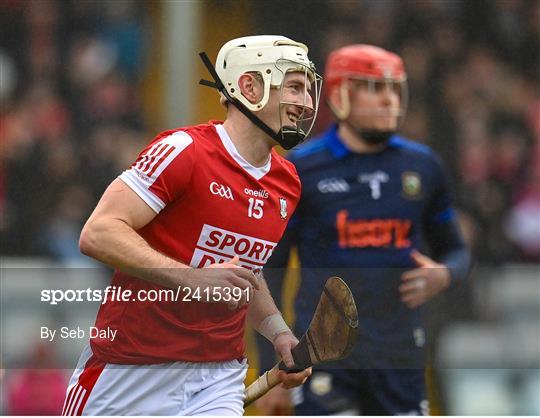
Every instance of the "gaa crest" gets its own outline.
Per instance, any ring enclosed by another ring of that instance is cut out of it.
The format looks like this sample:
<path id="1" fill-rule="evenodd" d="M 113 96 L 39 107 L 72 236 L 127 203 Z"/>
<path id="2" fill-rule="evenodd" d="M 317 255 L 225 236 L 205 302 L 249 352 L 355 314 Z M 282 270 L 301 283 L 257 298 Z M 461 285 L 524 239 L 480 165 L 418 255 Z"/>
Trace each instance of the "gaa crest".
<path id="1" fill-rule="evenodd" d="M 287 202 L 285 198 L 281 197 L 279 198 L 280 204 L 280 213 L 281 219 L 287 219 Z"/>
<path id="2" fill-rule="evenodd" d="M 404 172 L 402 175 L 402 194 L 405 198 L 412 199 L 418 199 L 421 195 L 422 187 L 421 178 L 419 174 L 415 172 Z"/>

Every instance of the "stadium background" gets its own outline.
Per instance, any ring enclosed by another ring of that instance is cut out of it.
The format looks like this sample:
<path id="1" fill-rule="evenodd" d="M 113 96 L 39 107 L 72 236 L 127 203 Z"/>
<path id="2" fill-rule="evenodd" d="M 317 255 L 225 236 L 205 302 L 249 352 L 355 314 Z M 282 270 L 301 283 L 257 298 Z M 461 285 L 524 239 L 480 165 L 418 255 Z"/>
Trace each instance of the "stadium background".
<path id="1" fill-rule="evenodd" d="M 437 407 L 431 412 L 457 414 L 540 414 L 540 48 L 540 2 L 531 0 L 433 0 L 411 1 L 378 0 L 348 1 L 252 0 L 151 1 L 3 0 L 0 5 L 0 253 L 2 258 L 0 344 L 0 414 L 58 414 L 63 387 L 84 341 L 41 342 L 39 338 L 40 325 L 92 324 L 97 305 L 65 304 L 53 307 L 39 302 L 39 288 L 105 287 L 109 273 L 78 254 L 78 232 L 108 183 L 130 164 L 140 148 L 161 130 L 224 117 L 215 91 L 197 85 L 199 78 L 208 76 L 197 55 L 204 50 L 214 59 L 220 46 L 231 38 L 252 34 L 281 34 L 309 44 L 311 56 L 321 73 L 327 53 L 335 47 L 355 42 L 377 44 L 403 55 L 409 77 L 410 103 L 402 133 L 436 148 L 451 170 L 463 230 L 476 258 L 469 284 L 440 297 L 428 306 L 433 370 L 431 399 Z M 286 319 L 295 320 L 290 305 L 295 296 L 295 277 L 291 277 L 284 295 Z M 256 376 L 257 354 L 250 347 L 250 380 Z M 323 105 L 316 129 L 320 132 L 330 120 Z"/>

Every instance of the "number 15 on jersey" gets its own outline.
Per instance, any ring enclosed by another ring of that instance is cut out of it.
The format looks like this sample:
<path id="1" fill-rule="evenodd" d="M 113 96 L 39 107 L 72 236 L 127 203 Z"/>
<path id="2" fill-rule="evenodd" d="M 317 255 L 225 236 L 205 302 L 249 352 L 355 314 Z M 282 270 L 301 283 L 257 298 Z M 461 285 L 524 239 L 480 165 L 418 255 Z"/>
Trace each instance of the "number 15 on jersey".
<path id="1" fill-rule="evenodd" d="M 251 217 L 257 219 L 261 219 L 263 215 L 263 209 L 264 201 L 257 199 L 253 198 L 249 198 L 248 217 Z"/>

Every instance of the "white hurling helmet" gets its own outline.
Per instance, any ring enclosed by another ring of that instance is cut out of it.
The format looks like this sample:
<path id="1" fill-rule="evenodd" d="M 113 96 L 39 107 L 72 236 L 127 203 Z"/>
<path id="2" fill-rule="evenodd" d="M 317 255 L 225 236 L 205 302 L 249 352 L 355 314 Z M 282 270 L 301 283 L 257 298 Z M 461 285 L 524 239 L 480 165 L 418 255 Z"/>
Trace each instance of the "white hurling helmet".
<path id="1" fill-rule="evenodd" d="M 232 40 L 223 45 L 218 54 L 216 61 L 216 70 L 225 87 L 231 96 L 241 102 L 252 111 L 256 111 L 265 106 L 269 98 L 270 86 L 280 87 L 286 71 L 307 71 L 311 83 L 315 80 L 315 70 L 307 55 L 308 49 L 306 45 L 292 40 L 283 36 L 262 35 L 244 37 Z M 253 104 L 240 93 L 238 82 L 240 76 L 247 72 L 258 72 L 264 80 L 264 96 L 259 103 Z"/>
<path id="2" fill-rule="evenodd" d="M 313 126 L 318 106 L 320 94 L 321 77 L 315 72 L 315 68 L 307 55 L 308 49 L 306 45 L 292 40 L 283 36 L 263 35 L 259 36 L 251 36 L 234 39 L 223 45 L 219 52 L 216 60 L 215 69 L 223 90 L 221 90 L 219 84 L 204 81 L 200 83 L 220 89 L 222 103 L 228 101 L 237 106 L 244 107 L 243 114 L 247 111 L 256 112 L 264 107 L 268 102 L 271 88 L 281 88 L 286 73 L 292 71 L 304 73 L 306 78 L 304 97 L 312 95 L 313 107 L 307 106 L 307 100 L 304 106 L 305 110 L 299 119 L 296 127 L 285 126 L 278 132 L 273 132 L 254 115 L 248 115 L 252 121 L 287 149 L 291 148 L 306 137 Z M 242 95 L 238 82 L 241 76 L 246 73 L 256 73 L 260 75 L 264 84 L 264 91 L 262 99 L 257 103 L 252 103 Z M 306 89 L 309 84 L 314 85 L 310 92 Z"/>

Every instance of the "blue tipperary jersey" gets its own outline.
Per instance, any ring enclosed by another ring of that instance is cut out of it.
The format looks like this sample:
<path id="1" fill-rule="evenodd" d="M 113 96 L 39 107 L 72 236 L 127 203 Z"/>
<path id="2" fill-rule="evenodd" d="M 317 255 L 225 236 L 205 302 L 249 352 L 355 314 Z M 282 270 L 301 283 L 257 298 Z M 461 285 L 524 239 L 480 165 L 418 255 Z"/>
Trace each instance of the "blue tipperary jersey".
<path id="1" fill-rule="evenodd" d="M 359 314 L 360 338 L 350 359 L 352 367 L 400 368 L 423 367 L 423 347 L 425 338 L 419 309 L 411 310 L 401 302 L 398 287 L 401 283 L 400 275 L 415 266 L 409 255 L 414 248 L 424 253 L 434 243 L 424 242 L 425 232 L 443 223 L 452 222 L 454 217 L 444 172 L 436 155 L 427 147 L 396 135 L 391 138 L 387 147 L 381 152 L 366 154 L 353 153 L 338 139 L 336 126 L 322 135 L 295 149 L 289 156 L 296 167 L 302 183 L 301 200 L 289 226 L 285 239 L 278 247 L 287 248 L 291 245 L 297 245 L 302 267 L 302 279 L 295 305 L 297 335 L 302 335 L 308 327 L 326 279 L 334 275 L 341 276 L 350 287 L 355 297 Z M 277 250 L 269 265 L 278 266 L 285 251 Z"/>

